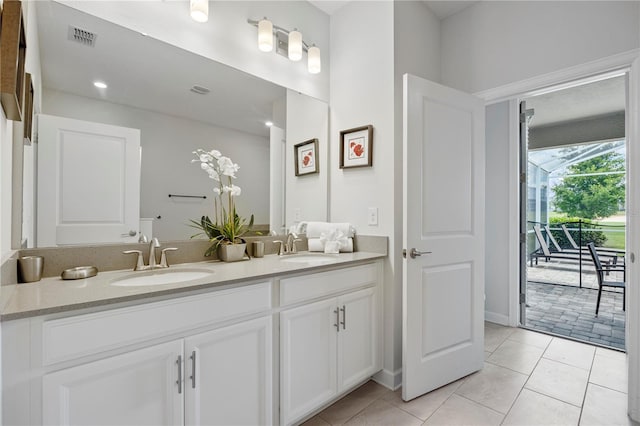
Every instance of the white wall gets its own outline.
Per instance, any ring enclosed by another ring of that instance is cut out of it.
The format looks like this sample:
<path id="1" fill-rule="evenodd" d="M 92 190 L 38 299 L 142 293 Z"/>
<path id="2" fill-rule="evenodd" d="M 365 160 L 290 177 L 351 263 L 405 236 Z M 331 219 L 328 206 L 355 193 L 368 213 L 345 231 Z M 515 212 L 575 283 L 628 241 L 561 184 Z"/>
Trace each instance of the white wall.
<path id="1" fill-rule="evenodd" d="M 441 54 L 440 21 L 422 1 L 402 1 L 394 3 L 394 115 L 395 119 L 394 128 L 395 141 L 394 145 L 394 230 L 392 236 L 392 250 L 390 261 L 393 265 L 392 296 L 385 295 L 391 299 L 386 305 L 386 309 L 393 312 L 392 331 L 387 341 L 392 343 L 394 372 L 402 371 L 402 270 L 403 260 L 401 253 L 403 246 L 403 133 L 403 74 L 409 73 L 438 83 L 441 79 L 440 70 L 441 66 L 440 59 Z M 400 378 L 396 376 L 395 380 L 398 384 Z"/>
<path id="2" fill-rule="evenodd" d="M 288 228 L 297 221 L 296 216 L 296 209 L 300 212 L 300 220 L 311 221 L 327 221 L 328 178 L 331 168 L 328 160 L 329 146 L 328 138 L 329 120 L 329 106 L 324 102 L 287 89 L 285 167 L 286 194 L 285 203 L 285 221 Z M 319 169 L 319 173 L 295 176 L 294 145 L 316 138 L 318 139 L 318 149 L 317 158 Z"/>
<path id="3" fill-rule="evenodd" d="M 481 1 L 442 21 L 442 84 L 473 93 L 529 78 L 630 50 L 640 46 L 639 29 L 640 24 L 639 15 L 640 1 Z"/>
<path id="4" fill-rule="evenodd" d="M 142 150 L 141 191 L 141 217 L 156 217 L 160 215 L 162 219 L 153 221 L 154 236 L 164 240 L 187 239 L 198 231 L 187 226 L 189 218 L 196 219 L 203 215 L 213 215 L 213 183 L 197 164 L 191 164 L 192 152 L 198 148 L 219 150 L 240 166 L 235 183 L 242 188 L 242 194 L 236 199 L 236 207 L 239 215 L 245 217 L 255 214 L 255 224 L 269 224 L 269 139 L 200 122 L 73 95 L 67 93 L 45 89 L 43 100 L 43 113 L 140 129 Z M 168 198 L 168 194 L 207 195 L 207 200 Z"/>
<path id="5" fill-rule="evenodd" d="M 399 364 L 397 348 L 399 344 L 397 301 L 398 287 L 396 262 L 391 259 L 399 249 L 394 238 L 396 220 L 402 220 L 396 216 L 395 201 L 395 178 L 394 103 L 393 2 L 362 1 L 350 3 L 338 10 L 331 18 L 331 45 L 330 98 L 331 120 L 330 159 L 331 163 L 329 205 L 331 222 L 352 222 L 359 234 L 390 236 L 390 256 L 385 265 L 384 318 L 384 376 L 380 380 L 393 387 Z M 339 169 L 339 131 L 369 124 L 373 125 L 373 168 Z M 367 226 L 367 207 L 378 207 L 379 226 Z"/>
<path id="6" fill-rule="evenodd" d="M 495 170 L 508 171 L 510 158 L 508 146 L 510 142 L 509 121 L 510 117 L 509 110 L 510 103 L 507 101 L 486 107 L 486 125 L 485 129 L 486 139 L 486 163 L 485 224 L 486 228 L 485 255 L 485 319 L 503 324 L 508 325 L 510 284 L 508 251 L 511 237 L 509 233 L 510 214 L 510 180 L 505 178 L 505 173 L 496 173 Z"/>
<path id="7" fill-rule="evenodd" d="M 329 92 L 329 17 L 306 1 L 220 1 L 210 2 L 208 23 L 197 23 L 189 17 L 189 1 L 150 2 L 146 1 L 99 1 L 72 1 L 64 3 L 78 9 L 131 29 L 146 33 L 150 36 L 233 67 L 288 88 L 327 101 Z M 307 73 L 306 54 L 302 61 L 295 63 L 273 52 L 265 53 L 257 49 L 257 29 L 247 24 L 247 19 L 257 19 L 267 16 L 274 24 L 289 30 L 296 28 L 301 31 L 306 42 L 316 44 L 321 50 L 323 72 L 314 75 Z"/>

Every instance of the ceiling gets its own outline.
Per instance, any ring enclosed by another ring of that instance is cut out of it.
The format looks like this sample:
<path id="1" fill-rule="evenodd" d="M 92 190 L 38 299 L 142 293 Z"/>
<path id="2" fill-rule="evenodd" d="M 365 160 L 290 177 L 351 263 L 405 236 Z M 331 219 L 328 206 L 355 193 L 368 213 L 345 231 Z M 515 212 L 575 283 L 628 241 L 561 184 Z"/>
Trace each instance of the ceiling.
<path id="1" fill-rule="evenodd" d="M 530 128 L 545 126 L 587 118 L 605 115 L 625 110 L 626 97 L 625 92 L 625 80 L 624 75 L 602 80 L 532 97 L 526 99 L 528 108 L 534 108 L 534 115 L 529 124 Z"/>
<path id="2" fill-rule="evenodd" d="M 474 1 L 444 1 L 422 0 L 440 20 L 442 20 L 461 11 L 462 10 L 478 2 L 478 0 Z"/>
<path id="3" fill-rule="evenodd" d="M 327 15 L 331 15 L 342 7 L 350 2 L 350 0 L 307 0 L 313 5 L 327 14 Z"/>
<path id="4" fill-rule="evenodd" d="M 227 66 L 167 44 L 55 2 L 37 1 L 36 6 L 41 56 L 43 86 L 79 95 L 200 121 L 222 127 L 231 128 L 266 137 L 269 132 L 264 123 L 272 118 L 273 100 L 285 98 L 286 89 Z M 68 32 L 71 25 L 97 34 L 95 46 L 89 47 L 68 39 Z M 200 95 L 189 91 L 194 84 L 211 89 L 208 95 Z M 100 91 L 92 85 L 94 80 L 103 80 L 110 87 Z"/>
<path id="5" fill-rule="evenodd" d="M 441 20 L 446 18 L 456 13 L 477 2 L 479 0 L 471 1 L 442 0 L 438 1 L 426 0 L 422 0 L 436 16 Z M 327 14 L 331 15 L 344 6 L 352 1 L 359 1 L 357 0 L 346 1 L 344 0 L 309 0 L 310 3 Z"/>

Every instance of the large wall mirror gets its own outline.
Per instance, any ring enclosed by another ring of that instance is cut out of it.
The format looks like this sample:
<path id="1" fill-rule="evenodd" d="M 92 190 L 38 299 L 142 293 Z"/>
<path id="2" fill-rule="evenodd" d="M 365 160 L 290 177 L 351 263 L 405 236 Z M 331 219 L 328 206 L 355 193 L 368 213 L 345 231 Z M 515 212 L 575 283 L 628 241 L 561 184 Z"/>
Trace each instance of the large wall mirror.
<path id="1" fill-rule="evenodd" d="M 189 220 L 212 212 L 213 183 L 192 159 L 194 149 L 219 150 L 240 166 L 236 183 L 243 191 L 237 202 L 238 213 L 244 216 L 253 214 L 259 229 L 281 231 L 287 223 L 286 210 L 287 163 L 291 157 L 286 140 L 287 120 L 292 119 L 287 110 L 287 98 L 291 99 L 291 91 L 243 72 L 55 2 L 38 1 L 36 8 L 42 79 L 42 114 L 140 130 L 141 161 L 140 172 L 140 217 L 152 220 L 153 235 L 163 240 L 187 239 L 196 232 L 188 226 Z M 38 243 L 38 215 L 57 215 L 59 211 L 45 211 L 39 204 L 38 181 L 50 177 L 41 175 L 34 179 L 33 210 L 26 204 L 24 211 L 30 212 L 23 220 L 23 240 L 29 247 L 60 245 L 47 239 Z M 327 114 L 319 118 L 319 123 L 307 123 L 310 127 L 327 126 L 328 107 L 320 101 L 309 98 L 309 102 L 324 106 Z M 100 155 L 88 153 L 80 160 L 98 166 L 101 160 Z M 38 163 L 37 151 L 44 152 L 39 134 L 34 155 Z M 136 242 L 137 238 L 126 237 L 123 229 L 123 242 Z M 95 87 L 95 81 L 105 82 L 106 88 Z M 326 212 L 326 197 L 320 202 Z"/>

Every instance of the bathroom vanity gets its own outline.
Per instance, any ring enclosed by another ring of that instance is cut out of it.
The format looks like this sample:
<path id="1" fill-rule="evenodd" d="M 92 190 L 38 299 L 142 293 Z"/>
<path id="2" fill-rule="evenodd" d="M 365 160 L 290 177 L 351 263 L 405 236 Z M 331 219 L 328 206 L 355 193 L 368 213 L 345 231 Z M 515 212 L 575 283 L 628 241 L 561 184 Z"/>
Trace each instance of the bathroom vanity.
<path id="1" fill-rule="evenodd" d="M 320 255 L 272 256 L 235 263 L 205 262 L 178 265 L 161 272 L 111 271 L 86 280 L 68 281 L 48 277 L 38 283 L 16 285 L 2 313 L 3 421 L 7 424 L 296 424 L 363 382 L 382 368 L 382 292 L 383 254 L 358 252 L 327 256 Z M 172 274 L 182 282 L 168 282 L 165 275 Z M 140 285 L 138 278 L 146 276 L 151 285 Z"/>

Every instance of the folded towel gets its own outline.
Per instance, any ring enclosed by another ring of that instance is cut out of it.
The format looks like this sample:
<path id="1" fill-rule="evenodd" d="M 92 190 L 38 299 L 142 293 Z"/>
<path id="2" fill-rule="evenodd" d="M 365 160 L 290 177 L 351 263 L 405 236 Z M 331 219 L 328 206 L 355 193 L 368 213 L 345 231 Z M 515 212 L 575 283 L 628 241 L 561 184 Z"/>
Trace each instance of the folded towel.
<path id="1" fill-rule="evenodd" d="M 319 222 L 307 222 L 306 230 L 306 234 L 307 238 L 320 238 L 323 234 L 327 235 L 333 231 L 339 231 L 348 238 L 353 238 L 355 231 L 354 227 L 349 223 L 341 223 Z"/>
<path id="2" fill-rule="evenodd" d="M 324 252 L 324 240 L 322 241 L 318 238 L 309 238 L 308 241 L 308 250 L 311 252 Z M 353 239 L 348 237 L 346 245 L 340 249 L 340 252 L 353 252 Z"/>

